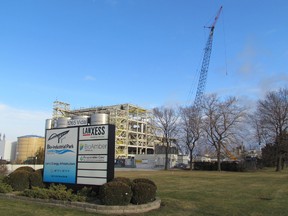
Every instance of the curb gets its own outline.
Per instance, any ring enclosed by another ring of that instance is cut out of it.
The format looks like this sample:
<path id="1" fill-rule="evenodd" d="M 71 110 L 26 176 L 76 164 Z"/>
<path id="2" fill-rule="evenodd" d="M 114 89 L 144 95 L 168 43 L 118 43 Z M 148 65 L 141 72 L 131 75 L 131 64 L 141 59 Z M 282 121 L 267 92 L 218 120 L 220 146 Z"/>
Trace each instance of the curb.
<path id="1" fill-rule="evenodd" d="M 104 214 L 118 214 L 116 215 L 128 214 L 143 213 L 160 208 L 161 202 L 160 198 L 156 197 L 155 201 L 146 204 L 136 205 L 130 204 L 126 206 L 109 206 L 89 203 L 81 202 L 62 201 L 58 200 L 46 200 L 21 196 L 19 196 L 12 194 L 1 194 L 0 192 L 0 198 L 6 198 L 16 200 L 21 200 L 36 203 L 45 204 L 45 205 L 61 207 L 68 208 L 72 208 L 88 212 Z"/>

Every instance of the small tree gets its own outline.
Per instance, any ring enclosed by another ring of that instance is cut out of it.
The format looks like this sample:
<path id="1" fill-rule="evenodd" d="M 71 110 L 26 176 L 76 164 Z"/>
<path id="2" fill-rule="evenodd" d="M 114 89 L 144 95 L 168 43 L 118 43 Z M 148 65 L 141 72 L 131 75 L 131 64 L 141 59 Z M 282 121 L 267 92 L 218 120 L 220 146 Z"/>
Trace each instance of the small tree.
<path id="1" fill-rule="evenodd" d="M 171 145 L 171 142 L 174 137 L 176 137 L 177 133 L 177 123 L 179 116 L 175 109 L 166 107 L 162 107 L 158 108 L 154 108 L 153 110 L 154 118 L 154 123 L 155 127 L 160 130 L 158 130 L 160 134 L 156 134 L 162 137 L 164 143 L 166 148 L 165 151 L 165 168 L 163 169 L 167 170 L 168 168 L 168 152 Z"/>
<path id="2" fill-rule="evenodd" d="M 261 151 L 262 155 L 263 165 L 269 167 L 274 167 L 276 166 L 276 162 L 277 160 L 275 156 L 276 156 L 275 151 L 276 153 L 276 149 L 274 144 L 266 144 L 262 149 Z"/>
<path id="3" fill-rule="evenodd" d="M 286 139 L 286 135 L 288 128 L 288 89 L 284 88 L 277 91 L 268 92 L 263 100 L 259 100 L 257 105 L 257 109 L 253 115 L 253 119 L 255 123 L 255 133 L 257 137 L 260 144 L 271 144 L 275 145 L 276 170 L 276 171 L 280 171 L 283 166 L 283 159 L 287 153 L 285 145 Z"/>
<path id="4" fill-rule="evenodd" d="M 42 164 L 44 163 L 44 149 L 41 147 L 36 151 L 35 156 L 35 162 L 33 163 L 37 164 L 35 163 Z"/>
<path id="5" fill-rule="evenodd" d="M 190 164 L 190 170 L 192 170 L 193 158 L 193 152 L 195 148 L 196 144 L 199 140 L 201 136 L 202 132 L 202 120 L 200 110 L 195 106 L 191 106 L 189 107 L 182 108 L 180 109 L 181 117 L 181 130 L 183 138 L 182 139 L 185 144 L 186 148 L 189 150 Z"/>
<path id="6" fill-rule="evenodd" d="M 221 100 L 214 94 L 206 97 L 203 101 L 203 114 L 204 120 L 203 129 L 207 138 L 207 141 L 215 148 L 217 157 L 217 170 L 221 172 L 221 153 L 223 152 L 231 157 L 231 154 L 228 148 L 231 143 L 236 143 L 238 139 L 239 131 L 239 127 L 243 121 L 246 115 L 246 109 L 238 104 L 238 100 L 234 97 L 230 97 L 223 101 L 219 101 Z"/>

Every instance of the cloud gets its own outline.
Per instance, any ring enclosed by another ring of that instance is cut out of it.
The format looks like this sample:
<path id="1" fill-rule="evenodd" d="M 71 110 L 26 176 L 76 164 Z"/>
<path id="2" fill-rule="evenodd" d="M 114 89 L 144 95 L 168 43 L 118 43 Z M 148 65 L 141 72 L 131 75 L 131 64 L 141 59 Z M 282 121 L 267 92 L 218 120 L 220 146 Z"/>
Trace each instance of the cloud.
<path id="1" fill-rule="evenodd" d="M 257 64 L 256 59 L 257 55 L 257 51 L 255 47 L 250 45 L 246 45 L 243 50 L 239 53 L 238 58 L 239 64 L 238 73 L 241 75 L 246 77 L 256 72 L 257 70 Z"/>
<path id="2" fill-rule="evenodd" d="M 90 75 L 86 75 L 84 78 L 84 80 L 88 81 L 92 81 L 96 80 L 96 78 Z"/>
<path id="3" fill-rule="evenodd" d="M 277 90 L 280 88 L 288 88 L 288 84 L 287 86 L 288 80 L 288 74 L 284 73 L 282 73 L 275 76 L 268 76 L 263 79 L 259 82 L 259 88 L 260 92 L 259 94 L 263 97 L 267 92 Z"/>
<path id="4" fill-rule="evenodd" d="M 6 139 L 10 141 L 17 141 L 17 137 L 27 135 L 31 135 L 31 134 L 35 135 L 44 136 L 45 130 L 45 121 L 47 118 L 51 118 L 52 113 L 43 111 L 26 110 L 13 107 L 9 106 L 5 104 L 0 104 L 0 118 L 1 120 L 0 133 L 6 135 Z"/>

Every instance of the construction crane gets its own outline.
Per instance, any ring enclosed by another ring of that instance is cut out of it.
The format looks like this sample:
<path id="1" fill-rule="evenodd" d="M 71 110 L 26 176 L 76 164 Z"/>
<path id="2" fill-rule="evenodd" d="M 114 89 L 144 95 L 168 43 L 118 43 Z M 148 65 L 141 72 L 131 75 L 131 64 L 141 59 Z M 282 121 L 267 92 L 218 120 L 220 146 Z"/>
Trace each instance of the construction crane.
<path id="1" fill-rule="evenodd" d="M 233 152 L 232 154 L 222 142 L 221 144 L 222 148 L 223 148 L 225 153 L 230 159 L 231 160 L 235 161 L 238 159 L 234 156 Z"/>
<path id="2" fill-rule="evenodd" d="M 196 96 L 194 102 L 194 106 L 195 104 L 196 108 L 199 108 L 201 103 L 202 99 L 205 89 L 206 84 L 207 76 L 209 65 L 212 48 L 213 37 L 214 31 L 215 26 L 222 10 L 222 6 L 221 6 L 211 26 L 208 27 L 210 30 L 209 36 L 205 46 L 204 55 L 201 68 L 200 75 L 197 88 Z"/>

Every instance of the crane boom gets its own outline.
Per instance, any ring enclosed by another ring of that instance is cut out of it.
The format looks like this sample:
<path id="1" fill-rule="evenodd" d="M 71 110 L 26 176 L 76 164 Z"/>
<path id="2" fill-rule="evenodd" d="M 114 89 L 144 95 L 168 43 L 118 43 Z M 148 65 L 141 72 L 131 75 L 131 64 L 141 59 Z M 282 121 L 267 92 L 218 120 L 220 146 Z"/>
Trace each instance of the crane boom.
<path id="1" fill-rule="evenodd" d="M 205 90 L 207 77 L 210 60 L 210 59 L 212 48 L 213 37 L 214 31 L 215 26 L 222 10 L 222 6 L 221 6 L 214 20 L 214 21 L 210 27 L 207 27 L 211 29 L 210 30 L 209 36 L 204 50 L 204 55 L 201 68 L 200 75 L 197 88 L 196 96 L 194 101 L 194 105 L 198 108 L 199 108 L 202 100 L 203 95 Z"/>

